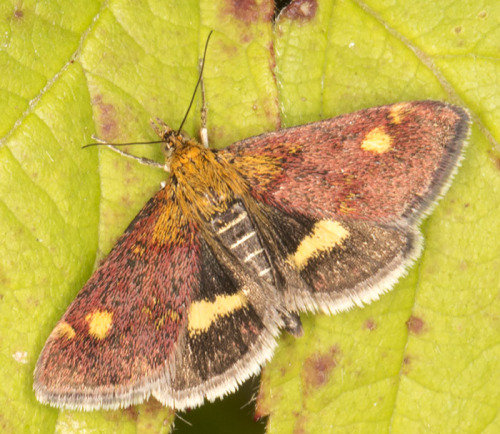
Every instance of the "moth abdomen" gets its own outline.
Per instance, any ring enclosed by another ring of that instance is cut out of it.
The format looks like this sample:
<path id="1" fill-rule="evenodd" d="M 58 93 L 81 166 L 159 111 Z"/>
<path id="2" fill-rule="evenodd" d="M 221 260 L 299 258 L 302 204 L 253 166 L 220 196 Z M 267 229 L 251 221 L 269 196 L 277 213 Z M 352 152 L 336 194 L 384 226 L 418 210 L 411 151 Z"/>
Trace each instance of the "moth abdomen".
<path id="1" fill-rule="evenodd" d="M 263 244 L 257 228 L 250 218 L 247 210 L 242 202 L 238 200 L 232 203 L 225 212 L 218 214 L 211 220 L 211 224 L 214 231 L 215 235 L 226 248 L 239 260 L 240 264 L 248 270 L 250 275 L 264 280 L 271 285 L 275 286 L 275 280 L 273 275 L 272 266 L 266 254 L 265 246 Z"/>

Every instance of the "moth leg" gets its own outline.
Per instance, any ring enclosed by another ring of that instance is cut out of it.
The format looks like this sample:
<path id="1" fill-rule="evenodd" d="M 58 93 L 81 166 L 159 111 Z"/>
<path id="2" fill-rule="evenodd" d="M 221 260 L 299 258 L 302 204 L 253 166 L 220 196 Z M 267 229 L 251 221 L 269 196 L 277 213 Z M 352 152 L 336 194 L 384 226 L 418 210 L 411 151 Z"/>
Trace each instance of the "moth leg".
<path id="1" fill-rule="evenodd" d="M 169 170 L 169 166 L 165 164 L 158 163 L 157 161 L 143 157 L 139 157 L 124 151 L 118 148 L 114 145 L 107 142 L 93 135 L 90 137 L 97 142 L 106 146 L 117 153 L 123 156 L 134 160 L 144 165 L 150 166 L 164 170 L 168 172 Z"/>
<path id="2" fill-rule="evenodd" d="M 208 137 L 208 132 L 206 127 L 207 119 L 207 113 L 208 111 L 206 103 L 205 94 L 205 89 L 204 84 L 203 75 L 201 75 L 200 80 L 200 87 L 202 104 L 201 111 L 201 117 L 200 138 L 201 142 L 205 148 L 209 148 Z M 205 58 L 199 59 L 199 68 L 202 73 Z"/>

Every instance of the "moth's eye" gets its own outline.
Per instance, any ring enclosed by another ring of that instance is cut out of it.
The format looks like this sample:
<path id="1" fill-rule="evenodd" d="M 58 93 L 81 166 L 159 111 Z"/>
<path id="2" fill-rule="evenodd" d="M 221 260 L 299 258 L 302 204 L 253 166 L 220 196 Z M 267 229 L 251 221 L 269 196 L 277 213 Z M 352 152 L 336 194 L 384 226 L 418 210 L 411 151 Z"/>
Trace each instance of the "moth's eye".
<path id="1" fill-rule="evenodd" d="M 182 139 L 187 140 L 189 140 L 191 138 L 189 134 L 183 130 L 182 129 L 179 133 L 179 135 L 180 135 Z"/>
<path id="2" fill-rule="evenodd" d="M 171 144 L 172 143 L 164 143 L 163 146 L 163 152 L 167 158 L 170 158 L 173 152 L 173 148 Z"/>

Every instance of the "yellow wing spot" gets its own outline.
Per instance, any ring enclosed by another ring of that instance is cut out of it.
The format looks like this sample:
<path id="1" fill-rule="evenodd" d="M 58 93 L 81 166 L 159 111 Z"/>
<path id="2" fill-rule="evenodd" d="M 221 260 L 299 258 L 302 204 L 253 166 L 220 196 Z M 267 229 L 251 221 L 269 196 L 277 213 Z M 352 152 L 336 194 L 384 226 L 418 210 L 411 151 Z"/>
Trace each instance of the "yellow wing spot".
<path id="1" fill-rule="evenodd" d="M 341 201 L 340 206 L 339 204 L 339 209 L 341 213 L 347 214 L 351 213 L 355 211 L 354 207 L 349 206 L 352 202 L 356 200 L 357 196 L 356 194 L 351 192 L 346 196 L 344 201 Z"/>
<path id="2" fill-rule="evenodd" d="M 69 323 L 65 322 L 61 322 L 57 324 L 52 333 L 52 337 L 56 339 L 60 338 L 64 336 L 69 340 L 73 339 L 75 335 L 75 331 L 71 325 Z"/>
<path id="3" fill-rule="evenodd" d="M 169 323 L 171 322 L 175 323 L 179 322 L 180 318 L 180 317 L 177 312 L 176 312 L 172 310 L 167 310 L 167 312 L 155 321 L 155 326 L 157 330 L 159 330 L 164 326 L 166 321 L 170 319 Z"/>
<path id="4" fill-rule="evenodd" d="M 155 321 L 155 326 L 156 330 L 159 330 L 164 326 L 166 317 L 167 316 L 163 315 Z"/>
<path id="5" fill-rule="evenodd" d="M 179 322 L 181 318 L 177 312 L 173 310 L 169 309 L 161 317 L 154 319 L 155 329 L 160 330 L 165 324 L 166 320 L 168 320 L 175 323 Z M 149 318 L 149 320 L 153 321 L 153 314 L 152 310 L 148 307 L 144 306 L 141 311 L 144 314 Z M 157 301 L 155 297 L 153 304 L 157 304 Z"/>
<path id="6" fill-rule="evenodd" d="M 108 311 L 95 311 L 95 312 L 88 314 L 85 318 L 89 325 L 89 334 L 93 337 L 99 339 L 104 339 L 107 335 L 112 325 L 113 313 Z"/>
<path id="7" fill-rule="evenodd" d="M 179 315 L 176 311 L 168 309 L 166 316 L 174 322 L 178 322 L 180 320 L 180 316 Z"/>
<path id="8" fill-rule="evenodd" d="M 217 295 L 214 302 L 198 301 L 191 304 L 189 312 L 189 317 L 188 326 L 190 337 L 198 333 L 207 331 L 212 323 L 216 322 L 218 318 L 230 315 L 231 313 L 240 309 L 246 306 L 248 301 L 245 295 L 241 291 L 232 295 Z"/>
<path id="9" fill-rule="evenodd" d="M 264 187 L 270 182 L 274 180 L 278 176 L 279 176 L 283 169 L 282 165 L 278 159 L 273 157 L 262 155 L 248 155 L 235 161 L 235 165 L 240 172 L 251 178 L 259 179 L 259 186 Z M 292 155 L 300 150 L 299 146 L 294 146 L 288 151 Z"/>
<path id="10" fill-rule="evenodd" d="M 132 252 L 136 255 L 141 256 L 144 254 L 145 250 L 145 248 L 138 244 L 135 244 L 132 248 Z"/>
<path id="11" fill-rule="evenodd" d="M 341 202 L 339 208 L 340 212 L 344 214 L 348 214 L 354 212 L 356 208 L 348 206 L 347 202 Z"/>
<path id="12" fill-rule="evenodd" d="M 361 145 L 361 148 L 366 151 L 373 152 L 379 154 L 387 152 L 391 147 L 391 137 L 385 132 L 383 127 L 378 127 L 371 130 L 365 137 Z"/>
<path id="13" fill-rule="evenodd" d="M 321 220 L 316 223 L 312 230 L 312 233 L 304 238 L 298 247 L 295 253 L 289 256 L 288 262 L 300 270 L 306 266 L 309 260 L 319 256 L 321 252 L 330 250 L 334 247 L 342 244 L 345 239 L 349 236 L 349 231 L 336 221 L 328 220 Z"/>
<path id="14" fill-rule="evenodd" d="M 406 117 L 409 112 L 409 104 L 407 103 L 395 103 L 391 108 L 389 114 L 392 119 L 392 124 L 400 124 L 404 118 L 405 117 Z"/>

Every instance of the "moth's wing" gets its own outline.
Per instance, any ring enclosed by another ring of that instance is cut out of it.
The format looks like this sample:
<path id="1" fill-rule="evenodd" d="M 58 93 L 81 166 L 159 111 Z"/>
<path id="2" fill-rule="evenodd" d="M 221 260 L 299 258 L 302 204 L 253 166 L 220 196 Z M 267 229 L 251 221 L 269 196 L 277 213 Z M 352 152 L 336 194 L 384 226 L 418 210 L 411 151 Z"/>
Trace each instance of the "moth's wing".
<path id="1" fill-rule="evenodd" d="M 240 277 L 218 261 L 201 234 L 199 226 L 185 219 L 176 203 L 169 185 L 148 202 L 119 240 L 107 258 L 82 289 L 48 339 L 37 363 L 34 386 L 38 400 L 58 407 L 89 410 L 118 408 L 141 402 L 152 393 L 165 404 L 178 409 L 200 405 L 204 398 L 213 399 L 236 389 L 237 385 L 259 370 L 262 363 L 271 356 L 279 329 L 280 318 L 271 306 L 256 302 L 250 295 L 260 289 Z"/>
<path id="2" fill-rule="evenodd" d="M 280 275 L 280 281 L 285 282 L 281 288 L 283 303 L 289 311 L 320 310 L 329 313 L 333 313 L 376 300 L 381 293 L 389 290 L 403 273 L 408 264 L 419 255 L 421 248 L 421 237 L 419 232 L 410 226 L 392 225 L 360 220 L 323 219 L 319 220 L 310 217 L 288 214 L 275 208 L 263 207 L 262 213 L 265 217 L 261 222 L 261 232 L 275 268 L 275 273 Z"/>
<path id="3" fill-rule="evenodd" d="M 277 270 L 283 270 L 286 280 L 284 300 L 288 308 L 336 311 L 377 298 L 380 293 L 390 288 L 419 253 L 421 245 L 420 235 L 416 227 L 419 218 L 445 190 L 456 167 L 468 133 L 468 115 L 463 109 L 440 102 L 423 101 L 397 104 L 364 110 L 351 114 L 248 139 L 234 144 L 222 152 L 237 168 L 250 185 L 250 194 L 261 204 L 263 218 L 261 228 L 274 252 Z"/>
<path id="4" fill-rule="evenodd" d="M 449 185 L 448 181 L 456 166 L 469 130 L 469 116 L 462 108 L 435 101 L 421 101 L 396 104 L 368 109 L 326 120 L 254 137 L 235 143 L 222 152 L 231 160 L 250 184 L 252 195 L 260 201 L 289 213 L 305 215 L 319 219 L 328 218 L 357 219 L 378 222 L 415 221 Z"/>
<path id="5" fill-rule="evenodd" d="M 200 284 L 201 263 L 200 259 L 201 249 L 198 231 L 194 223 L 186 220 L 172 199 L 168 185 L 149 201 L 121 237 L 107 258 L 81 290 L 51 334 L 39 358 L 35 371 L 34 390 L 39 401 L 60 407 L 89 410 L 103 408 L 108 409 L 126 406 L 143 401 L 159 383 L 165 381 L 165 363 L 175 352 L 187 326 L 189 305 Z"/>
<path id="6" fill-rule="evenodd" d="M 279 304 L 279 300 L 273 300 L 277 293 L 269 293 L 267 298 L 263 289 L 242 270 L 238 271 L 234 261 L 229 260 L 229 252 L 220 250 L 220 246 L 210 246 L 204 239 L 201 244 L 201 283 L 200 290 L 190 306 L 188 328 L 183 344 L 170 367 L 170 371 L 175 373 L 171 380 L 161 385 L 153 394 L 163 404 L 181 409 L 202 404 L 204 398 L 213 400 L 233 391 L 245 380 L 259 371 L 262 364 L 271 357 L 276 344 L 275 338 L 283 324 L 276 308 Z"/>

